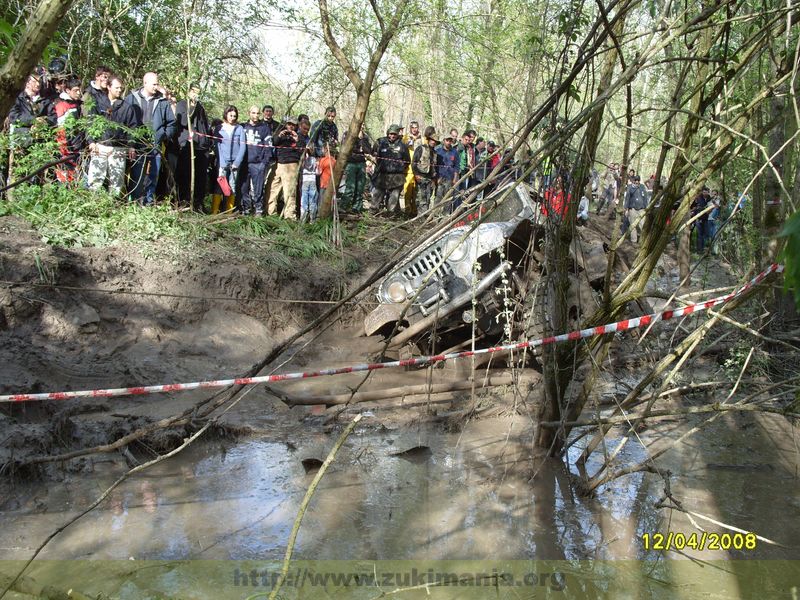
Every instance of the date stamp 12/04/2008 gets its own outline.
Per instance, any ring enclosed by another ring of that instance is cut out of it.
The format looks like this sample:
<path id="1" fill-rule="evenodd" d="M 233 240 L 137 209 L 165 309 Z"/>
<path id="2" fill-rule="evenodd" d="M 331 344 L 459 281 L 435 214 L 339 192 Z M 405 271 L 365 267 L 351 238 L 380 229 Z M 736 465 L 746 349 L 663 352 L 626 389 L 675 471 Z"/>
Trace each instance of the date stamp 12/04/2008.
<path id="1" fill-rule="evenodd" d="M 681 550 L 691 549 L 700 551 L 707 550 L 755 550 L 757 545 L 757 537 L 755 533 L 725 533 L 721 534 L 708 532 L 686 534 L 679 532 L 670 531 L 666 533 L 645 533 L 641 536 L 643 545 L 646 552 L 651 550 L 658 551 Z"/>

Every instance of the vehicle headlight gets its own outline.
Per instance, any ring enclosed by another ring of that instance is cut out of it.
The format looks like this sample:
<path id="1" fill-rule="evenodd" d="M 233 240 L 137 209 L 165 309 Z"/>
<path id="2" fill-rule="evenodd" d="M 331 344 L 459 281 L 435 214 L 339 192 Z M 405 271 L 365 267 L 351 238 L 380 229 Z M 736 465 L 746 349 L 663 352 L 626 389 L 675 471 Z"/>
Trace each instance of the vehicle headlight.
<path id="1" fill-rule="evenodd" d="M 407 292 L 405 287 L 403 283 L 399 281 L 395 281 L 390 284 L 387 289 L 387 293 L 389 297 L 392 301 L 396 303 L 400 303 L 406 300 L 407 296 Z"/>
<path id="2" fill-rule="evenodd" d="M 445 240 L 443 248 L 445 260 L 457 262 L 462 260 L 467 255 L 468 249 L 469 237 L 462 239 L 464 238 L 463 234 L 453 234 Z"/>

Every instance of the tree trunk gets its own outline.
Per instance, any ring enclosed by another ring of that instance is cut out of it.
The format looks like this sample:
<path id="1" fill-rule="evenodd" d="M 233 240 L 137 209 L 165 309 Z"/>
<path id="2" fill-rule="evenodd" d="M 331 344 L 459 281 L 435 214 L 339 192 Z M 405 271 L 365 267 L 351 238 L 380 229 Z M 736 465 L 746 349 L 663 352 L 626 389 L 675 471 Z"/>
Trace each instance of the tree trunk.
<path id="1" fill-rule="evenodd" d="M 337 190 L 353 147 L 359 136 L 361 126 L 365 118 L 371 94 L 371 86 L 365 83 L 357 92 L 356 102 L 345 139 L 341 146 L 333 171 L 331 184 L 327 187 L 319 209 L 320 218 L 329 218 L 332 213 L 332 206 L 333 194 Z"/>
<path id="2" fill-rule="evenodd" d="M 549 284 L 545 293 L 549 294 L 550 301 L 542 304 L 541 310 L 550 314 L 548 321 L 552 323 L 553 332 L 560 333 L 567 330 L 569 316 L 567 312 L 570 282 L 568 275 L 572 237 L 572 225 L 576 217 L 578 203 L 574 200 L 580 197 L 596 155 L 605 108 L 600 108 L 588 121 L 581 154 L 576 165 L 574 182 L 570 191 L 573 198 L 563 222 L 552 231 L 548 231 L 548 239 L 545 247 Z M 573 344 L 545 345 L 543 356 L 544 368 L 545 398 L 538 416 L 538 421 L 555 421 L 561 419 L 565 393 L 575 366 Z M 596 95 L 599 98 L 608 91 L 617 62 L 621 59 L 624 69 L 624 59 L 617 53 L 615 40 L 620 38 L 625 26 L 625 14 L 614 25 Z M 537 447 L 548 451 L 552 457 L 561 453 L 566 436 L 565 431 L 552 428 L 537 428 L 535 443 Z M 580 414 L 582 403 L 575 402 L 569 411 L 570 415 Z"/>
<path id="3" fill-rule="evenodd" d="M 56 29 L 72 4 L 73 0 L 42 0 L 28 21 L 22 36 L 8 57 L 7 61 L 0 71 L 0 115 L 7 115 L 16 97 L 24 86 L 27 77 L 32 71 L 44 49 L 50 41 Z"/>
<path id="4" fill-rule="evenodd" d="M 442 70 L 441 65 L 445 64 L 446 52 L 441 42 L 441 28 L 437 26 L 431 30 L 431 60 L 428 77 L 429 83 L 429 99 L 431 111 L 432 122 L 438 132 L 443 133 L 446 126 L 446 115 L 444 98 L 442 92 L 443 81 L 441 76 Z M 445 22 L 446 6 L 444 0 L 435 0 L 432 17 L 434 22 Z"/>
<path id="5" fill-rule="evenodd" d="M 399 0 L 388 23 L 378 11 L 377 4 L 371 4 L 382 33 L 379 42 L 372 53 L 363 79 L 357 72 L 334 37 L 330 24 L 331 20 L 327 0 L 318 0 L 323 33 L 326 44 L 356 91 L 356 103 L 348 130 L 347 138 L 342 146 L 332 174 L 332 179 L 320 204 L 319 211 L 320 218 L 331 218 L 333 196 L 339 185 L 340 181 L 367 110 L 374 80 L 379 65 L 391 41 L 399 27 L 409 0 Z"/>

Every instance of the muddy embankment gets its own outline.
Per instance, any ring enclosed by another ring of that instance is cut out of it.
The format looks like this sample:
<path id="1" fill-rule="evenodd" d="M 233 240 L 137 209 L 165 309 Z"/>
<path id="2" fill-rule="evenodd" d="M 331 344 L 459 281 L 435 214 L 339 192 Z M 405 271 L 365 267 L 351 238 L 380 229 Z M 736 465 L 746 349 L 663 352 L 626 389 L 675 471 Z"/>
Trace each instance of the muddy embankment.
<path id="1" fill-rule="evenodd" d="M 149 258 L 136 248 L 53 248 L 43 243 L 24 221 L 9 217 L 0 220 L 0 315 L 0 393 L 65 391 L 204 380 L 239 376 L 265 357 L 275 346 L 314 320 L 370 273 L 382 256 L 348 257 L 348 261 L 292 259 L 287 265 L 264 267 L 256 250 L 249 256 L 232 257 L 229 250 L 215 252 L 214 246 L 177 258 Z M 0 442 L 0 463 L 109 443 L 147 423 L 178 413 L 216 391 L 202 391 L 121 398 L 18 403 L 0 406 L 3 438 Z M 229 431 L 243 431 L 281 425 L 273 411 L 290 411 L 262 388 L 254 388 L 240 410 L 225 416 Z M 156 432 L 129 448 L 136 456 L 174 447 L 187 432 L 180 428 Z M 342 311 L 329 333 L 331 344 L 364 315 L 352 307 Z M 329 359 L 341 355 L 341 348 L 330 346 Z M 302 345 L 302 340 L 287 351 L 287 356 Z M 254 422 L 249 411 L 262 417 Z"/>

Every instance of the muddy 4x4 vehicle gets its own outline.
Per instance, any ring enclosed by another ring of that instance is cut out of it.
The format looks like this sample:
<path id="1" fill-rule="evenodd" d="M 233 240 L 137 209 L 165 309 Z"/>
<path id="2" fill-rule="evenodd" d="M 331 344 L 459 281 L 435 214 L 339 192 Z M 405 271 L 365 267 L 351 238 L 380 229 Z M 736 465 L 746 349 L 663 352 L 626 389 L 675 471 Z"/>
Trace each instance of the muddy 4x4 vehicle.
<path id="1" fill-rule="evenodd" d="M 523 287 L 521 275 L 527 267 L 531 253 L 543 234 L 541 213 L 536 192 L 525 184 L 507 183 L 484 199 L 481 204 L 446 232 L 430 237 L 408 253 L 407 257 L 380 282 L 377 292 L 379 306 L 365 319 L 365 334 L 393 335 L 389 348 L 398 348 L 409 342 L 416 345 L 421 352 L 440 352 L 461 347 L 472 338 L 473 326 L 477 335 L 492 341 L 500 340 L 508 327 L 509 308 Z"/>

